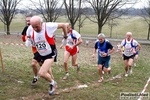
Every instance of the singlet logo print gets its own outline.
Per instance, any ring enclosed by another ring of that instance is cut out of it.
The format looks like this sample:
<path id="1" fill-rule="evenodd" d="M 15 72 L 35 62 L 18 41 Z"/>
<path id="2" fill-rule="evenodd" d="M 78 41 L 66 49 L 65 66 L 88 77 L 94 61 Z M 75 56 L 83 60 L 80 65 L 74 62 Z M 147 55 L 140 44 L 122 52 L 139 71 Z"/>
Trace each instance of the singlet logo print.
<path id="1" fill-rule="evenodd" d="M 38 37 L 38 41 L 39 40 L 42 38 Z"/>

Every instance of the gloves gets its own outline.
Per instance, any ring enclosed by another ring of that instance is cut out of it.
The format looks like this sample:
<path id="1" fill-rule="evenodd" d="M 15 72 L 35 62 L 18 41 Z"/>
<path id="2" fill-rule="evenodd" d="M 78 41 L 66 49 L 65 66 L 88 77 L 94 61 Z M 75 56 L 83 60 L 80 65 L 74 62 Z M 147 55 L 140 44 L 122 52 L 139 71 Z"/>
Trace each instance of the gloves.
<path id="1" fill-rule="evenodd" d="M 26 39 L 26 35 L 22 35 L 22 40 L 24 43 Z"/>
<path id="2" fill-rule="evenodd" d="M 62 42 L 63 45 L 66 45 L 67 44 L 67 40 L 65 39 L 63 39 Z"/>
<path id="3" fill-rule="evenodd" d="M 30 39 L 27 39 L 25 43 L 25 44 L 27 47 L 31 47 L 32 46 L 31 41 Z"/>

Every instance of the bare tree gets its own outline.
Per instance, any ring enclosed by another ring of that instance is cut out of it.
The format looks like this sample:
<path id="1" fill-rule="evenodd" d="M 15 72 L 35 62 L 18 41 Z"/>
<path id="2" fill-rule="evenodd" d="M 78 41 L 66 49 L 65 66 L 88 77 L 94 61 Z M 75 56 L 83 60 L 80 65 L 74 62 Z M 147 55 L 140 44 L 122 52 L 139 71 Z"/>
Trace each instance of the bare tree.
<path id="1" fill-rule="evenodd" d="M 147 24 L 148 24 L 148 31 L 147 40 L 149 40 L 150 38 L 150 0 L 148 0 L 144 2 L 146 2 L 146 5 L 145 6 L 142 10 L 142 14 L 143 12 L 142 16 Z"/>
<path id="2" fill-rule="evenodd" d="M 59 16 L 60 16 L 63 4 L 59 4 L 60 1 L 58 0 L 38 0 L 38 2 L 34 0 L 30 0 L 35 8 L 36 8 L 35 11 L 36 11 L 41 14 L 42 14 L 43 17 L 46 22 L 55 22 Z"/>
<path id="3" fill-rule="evenodd" d="M 112 38 L 112 34 L 113 26 L 117 26 L 118 23 L 113 19 L 109 18 L 111 19 L 108 19 L 108 25 L 110 28 L 110 38 Z"/>
<path id="4" fill-rule="evenodd" d="M 74 25 L 75 25 L 77 21 L 80 16 L 81 10 L 81 0 L 64 0 L 64 4 L 65 6 L 68 19 L 69 20 L 72 27 L 74 30 Z"/>
<path id="5" fill-rule="evenodd" d="M 88 16 L 89 20 L 91 20 L 93 22 L 98 24 L 98 32 L 99 34 L 102 30 L 102 28 L 110 17 L 111 15 L 111 20 L 119 17 L 123 14 L 125 13 L 125 11 L 123 12 L 116 12 L 121 8 L 128 4 L 128 5 L 131 4 L 131 5 L 135 4 L 136 0 L 135 1 L 133 0 L 84 0 L 89 4 L 90 4 L 93 9 L 93 11 L 95 14 L 89 17 Z"/>
<path id="6" fill-rule="evenodd" d="M 16 8 L 19 3 L 21 0 L 0 0 L 0 19 L 4 24 L 5 26 L 6 24 L 6 34 L 9 35 L 10 33 L 10 25 L 15 14 Z"/>
<path id="7" fill-rule="evenodd" d="M 35 9 L 30 8 L 30 4 L 27 4 L 22 7 L 24 7 L 22 11 L 22 12 L 24 19 L 25 27 L 27 23 L 26 20 L 27 15 L 28 16 L 32 17 L 31 16 L 38 14 L 35 12 Z"/>
<path id="8" fill-rule="evenodd" d="M 78 23 L 79 31 L 78 31 L 80 34 L 80 30 L 83 26 L 84 21 L 86 20 L 86 16 L 85 16 L 81 14 L 80 15 L 78 19 Z"/>

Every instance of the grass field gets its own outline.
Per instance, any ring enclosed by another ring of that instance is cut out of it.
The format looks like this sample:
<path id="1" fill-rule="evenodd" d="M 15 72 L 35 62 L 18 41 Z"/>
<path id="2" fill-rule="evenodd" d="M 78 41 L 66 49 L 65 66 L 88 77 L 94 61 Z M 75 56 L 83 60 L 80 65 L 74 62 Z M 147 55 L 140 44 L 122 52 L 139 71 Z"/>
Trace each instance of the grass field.
<path id="1" fill-rule="evenodd" d="M 143 18 L 137 16 L 135 17 L 121 17 L 121 19 L 118 19 L 114 20 L 114 21 L 116 25 L 114 27 L 113 25 L 112 33 L 112 37 L 115 38 L 124 38 L 125 34 L 125 33 L 129 31 L 133 33 L 133 37 L 136 39 L 147 39 L 148 27 L 148 26 L 144 20 L 143 19 Z M 98 33 L 98 28 L 97 24 L 92 22 L 87 19 L 87 20 L 84 21 L 83 26 L 81 29 L 80 34 L 82 34 L 82 36 L 96 36 Z M 11 32 L 14 33 L 14 32 L 17 33 L 21 33 L 23 28 L 24 28 L 25 24 L 25 17 L 22 15 L 16 15 L 11 24 Z M 108 37 L 110 37 L 110 28 L 107 23 L 106 25 L 104 25 L 102 32 Z M 67 22 L 67 18 L 63 17 L 61 17 L 55 22 Z M 0 31 L 4 31 L 4 26 L 2 22 L 0 24 Z M 78 21 L 75 26 L 75 29 L 78 31 L 79 30 L 78 25 Z M 59 33 L 58 34 L 61 32 L 60 30 L 55 33 Z"/>
<path id="2" fill-rule="evenodd" d="M 112 55 L 111 64 L 112 70 L 111 74 L 104 74 L 104 79 L 105 79 L 103 83 L 98 83 L 99 76 L 97 72 L 97 64 L 96 66 L 97 58 L 91 58 L 93 47 L 94 41 L 91 41 L 88 47 L 86 46 L 84 41 L 80 46 L 80 51 L 78 55 L 78 60 L 77 60 L 81 67 L 81 69 L 79 73 L 76 72 L 76 68 L 72 67 L 69 61 L 69 68 L 70 76 L 68 80 L 65 81 L 61 79 L 65 74 L 63 66 L 63 55 L 64 49 L 60 49 L 58 48 L 60 44 L 61 39 L 57 37 L 56 43 L 58 50 L 58 62 L 54 63 L 52 67 L 54 76 L 58 84 L 58 87 L 55 93 L 55 95 L 51 96 L 48 95 L 48 83 L 40 77 L 37 86 L 33 87 L 30 84 L 32 80 L 33 76 L 32 70 L 30 66 L 31 60 L 33 56 L 30 48 L 23 46 L 12 45 L 0 44 L 0 46 L 2 53 L 4 68 L 5 68 L 4 73 L 0 72 L 0 100 L 120 100 L 120 92 L 141 92 L 143 89 L 146 82 L 150 76 L 150 71 L 149 73 L 150 65 L 149 67 L 150 60 L 149 56 L 150 54 L 149 49 L 150 51 L 150 45 L 142 45 L 142 47 L 139 56 L 139 60 L 136 67 L 133 67 L 133 74 L 126 77 L 124 75 L 124 67 L 122 57 L 120 54 L 115 51 Z M 7 35 L 0 35 L 0 42 L 17 43 L 23 43 L 21 40 L 21 36 L 13 35 L 5 36 Z M 88 88 L 78 88 L 78 86 L 87 84 Z M 115 48 L 118 42 L 111 41 Z M 146 92 L 150 92 L 150 84 L 145 91 Z M 137 100 L 136 98 L 131 100 Z"/>

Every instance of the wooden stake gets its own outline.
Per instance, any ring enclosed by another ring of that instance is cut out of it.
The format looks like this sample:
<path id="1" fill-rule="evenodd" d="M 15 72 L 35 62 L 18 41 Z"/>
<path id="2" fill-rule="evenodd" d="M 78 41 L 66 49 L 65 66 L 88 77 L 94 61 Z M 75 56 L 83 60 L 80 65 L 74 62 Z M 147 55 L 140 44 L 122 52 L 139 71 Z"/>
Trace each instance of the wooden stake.
<path id="1" fill-rule="evenodd" d="M 4 72 L 4 69 L 2 57 L 1 48 L 0 49 L 0 59 L 2 68 L 2 72 Z"/>

